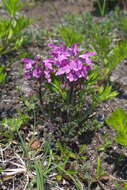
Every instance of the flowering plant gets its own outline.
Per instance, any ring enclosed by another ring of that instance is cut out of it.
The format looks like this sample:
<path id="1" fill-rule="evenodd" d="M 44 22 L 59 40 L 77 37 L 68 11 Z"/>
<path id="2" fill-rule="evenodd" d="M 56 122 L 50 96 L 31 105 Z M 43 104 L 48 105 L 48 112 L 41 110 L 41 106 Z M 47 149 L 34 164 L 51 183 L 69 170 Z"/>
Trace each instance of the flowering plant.
<path id="1" fill-rule="evenodd" d="M 49 44 L 50 50 L 49 54 L 49 58 L 43 60 L 40 56 L 36 56 L 35 59 L 33 59 L 25 58 L 21 61 L 25 63 L 24 70 L 25 68 L 25 78 L 28 79 L 33 79 L 37 80 L 40 84 L 41 87 L 42 83 L 46 83 L 48 88 L 49 88 L 62 95 L 63 99 L 67 101 L 68 103 L 68 99 L 71 99 L 72 93 L 73 90 L 74 92 L 74 86 L 88 79 L 88 72 L 92 69 L 94 64 L 90 58 L 90 56 L 95 55 L 97 54 L 94 52 L 83 52 L 83 53 L 80 51 L 79 44 L 74 44 L 70 47 L 65 46 L 63 42 L 60 46 L 58 46 L 54 44 Z"/>
<path id="2" fill-rule="evenodd" d="M 54 122 L 55 118 L 60 117 L 64 124 L 76 122 L 79 125 L 81 125 L 87 121 L 90 115 L 97 104 L 111 97 L 116 96 L 116 92 L 111 92 L 112 88 L 109 86 L 105 86 L 105 87 L 97 85 L 99 78 L 100 71 L 100 67 L 93 63 L 90 57 L 97 54 L 94 52 L 84 52 L 79 48 L 79 44 L 74 44 L 70 47 L 68 47 L 62 43 L 61 45 L 49 44 L 50 49 L 49 54 L 49 58 L 43 59 L 39 56 L 35 57 L 35 59 L 29 59 L 25 58 L 21 61 L 25 63 L 24 69 L 25 71 L 25 79 L 31 79 L 36 80 L 39 84 L 39 91 L 38 91 L 41 107 L 46 111 L 50 111 L 50 119 Z M 42 101 L 42 89 L 44 89 L 44 93 L 49 90 L 49 96 L 54 93 L 54 97 L 50 101 L 50 103 L 46 103 L 48 98 L 44 99 L 44 95 Z"/>

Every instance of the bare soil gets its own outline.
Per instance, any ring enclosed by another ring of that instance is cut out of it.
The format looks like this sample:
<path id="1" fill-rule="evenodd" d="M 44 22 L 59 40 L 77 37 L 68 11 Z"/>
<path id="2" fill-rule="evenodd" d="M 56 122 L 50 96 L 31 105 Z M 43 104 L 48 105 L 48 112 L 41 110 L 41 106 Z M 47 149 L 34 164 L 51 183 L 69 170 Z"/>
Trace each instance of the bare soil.
<path id="1" fill-rule="evenodd" d="M 48 0 L 49 1 L 45 0 L 46 1 L 39 2 L 34 6 L 30 8 L 25 8 L 25 14 L 31 18 L 35 19 L 39 24 L 40 27 L 49 28 L 55 24 L 56 24 L 63 20 L 63 18 L 66 13 L 69 14 L 69 13 L 78 14 L 81 12 L 87 11 L 91 11 L 93 8 L 92 4 L 93 5 L 92 0 Z"/>

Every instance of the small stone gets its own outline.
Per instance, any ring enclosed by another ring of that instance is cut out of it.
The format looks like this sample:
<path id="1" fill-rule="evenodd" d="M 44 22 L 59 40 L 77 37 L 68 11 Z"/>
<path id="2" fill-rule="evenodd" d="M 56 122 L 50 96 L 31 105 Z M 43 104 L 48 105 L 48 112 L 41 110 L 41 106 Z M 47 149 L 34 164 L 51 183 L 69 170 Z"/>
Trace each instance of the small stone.
<path id="1" fill-rule="evenodd" d="M 121 85 L 127 85 L 127 76 L 123 77 L 119 80 L 119 81 Z"/>
<path id="2" fill-rule="evenodd" d="M 111 82 L 113 82 L 117 80 L 118 80 L 119 76 L 119 74 L 118 76 L 115 72 L 114 74 L 112 74 L 110 78 Z"/>
<path id="3" fill-rule="evenodd" d="M 38 140 L 36 140 L 32 142 L 31 146 L 32 150 L 36 150 L 40 148 L 41 144 L 42 143 Z"/>

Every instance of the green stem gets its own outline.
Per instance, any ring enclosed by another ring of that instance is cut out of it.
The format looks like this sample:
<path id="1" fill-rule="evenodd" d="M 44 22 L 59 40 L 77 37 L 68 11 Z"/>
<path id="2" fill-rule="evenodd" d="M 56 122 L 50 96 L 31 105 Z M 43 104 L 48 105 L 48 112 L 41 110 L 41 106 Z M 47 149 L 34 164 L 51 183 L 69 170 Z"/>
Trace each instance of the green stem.
<path id="1" fill-rule="evenodd" d="M 68 94 L 68 100 L 67 105 L 68 103 L 67 107 L 68 105 L 67 114 L 67 122 L 70 122 L 71 120 L 71 116 L 70 107 L 73 103 L 74 99 L 73 95 L 74 97 L 74 84 L 72 83 L 70 83 L 69 87 L 70 85 L 70 88 Z"/>
<path id="2" fill-rule="evenodd" d="M 70 88 L 69 93 L 68 97 L 69 95 L 68 101 L 69 106 L 70 105 L 73 104 L 73 100 L 74 88 L 74 84 L 72 83 L 70 83 Z"/>
<path id="3" fill-rule="evenodd" d="M 104 16 L 106 7 L 106 0 L 103 0 L 103 4 L 101 6 L 101 1 L 99 0 L 97 0 L 98 7 L 100 12 L 101 16 Z"/>
<path id="4" fill-rule="evenodd" d="M 41 110 L 43 106 L 42 95 L 42 80 L 40 78 L 38 82 L 39 82 L 39 84 L 38 95 L 40 103 L 40 104 Z"/>

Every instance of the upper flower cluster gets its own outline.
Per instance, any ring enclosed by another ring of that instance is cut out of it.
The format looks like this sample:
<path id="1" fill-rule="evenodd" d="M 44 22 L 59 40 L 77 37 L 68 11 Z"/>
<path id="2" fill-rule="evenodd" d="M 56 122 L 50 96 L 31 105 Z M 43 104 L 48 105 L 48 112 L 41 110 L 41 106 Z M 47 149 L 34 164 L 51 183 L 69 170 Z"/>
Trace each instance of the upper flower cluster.
<path id="1" fill-rule="evenodd" d="M 63 75 L 71 82 L 76 81 L 81 78 L 87 79 L 88 72 L 91 68 L 92 69 L 93 64 L 90 58 L 90 56 L 95 55 L 97 54 L 94 52 L 89 52 L 81 53 L 79 47 L 78 49 L 78 44 L 75 44 L 71 47 L 70 48 L 65 46 L 66 45 L 62 44 L 59 46 L 58 46 L 54 44 L 49 44 L 50 49 L 51 48 L 49 53 L 50 57 L 44 60 L 39 60 L 36 58 L 35 60 L 27 59 L 26 58 L 22 60 L 25 64 L 25 75 L 27 78 L 36 77 L 34 78 L 39 78 L 43 75 L 48 81 L 49 82 L 51 82 L 51 73 L 54 73 L 55 75 L 56 76 Z M 39 61 L 39 65 L 38 63 Z"/>
<path id="2" fill-rule="evenodd" d="M 80 50 L 78 47 L 78 44 L 74 44 L 71 48 L 69 48 L 62 44 L 61 46 L 58 46 L 54 44 L 49 44 L 49 45 L 51 48 L 50 54 L 50 58 L 45 60 L 46 61 L 46 65 L 50 65 L 55 67 L 56 68 L 55 73 L 55 75 L 65 75 L 67 79 L 71 82 L 76 81 L 80 78 L 84 78 L 87 79 L 88 71 L 89 70 L 92 68 L 93 64 L 90 58 L 89 57 L 96 54 L 95 52 L 83 53 L 81 55 Z"/>

